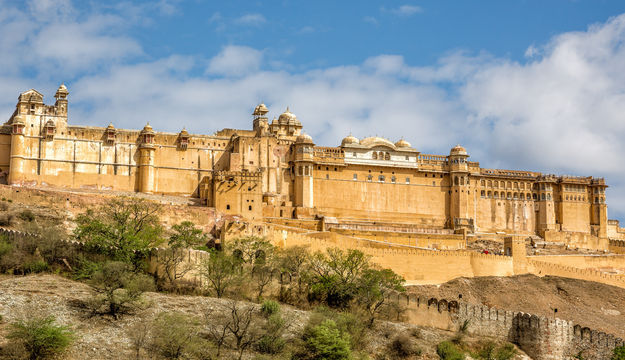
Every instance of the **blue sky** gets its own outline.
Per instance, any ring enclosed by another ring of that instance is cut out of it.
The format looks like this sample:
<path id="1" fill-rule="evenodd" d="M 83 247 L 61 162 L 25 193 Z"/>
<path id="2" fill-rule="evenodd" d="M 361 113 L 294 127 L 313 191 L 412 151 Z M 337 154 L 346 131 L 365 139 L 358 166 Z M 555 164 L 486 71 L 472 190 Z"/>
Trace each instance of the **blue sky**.
<path id="1" fill-rule="evenodd" d="M 168 0 L 142 1 L 0 0 L 0 111 L 8 120 L 19 93 L 33 87 L 45 94 L 48 103 L 61 81 L 70 89 L 70 123 L 102 126 L 112 122 L 119 127 L 140 128 L 149 120 L 156 130 L 178 131 L 184 126 L 194 133 L 211 133 L 224 127 L 250 128 L 252 108 L 262 100 L 270 107 L 270 116 L 278 116 L 288 105 L 319 145 L 336 146 L 349 132 L 358 137 L 380 134 L 394 141 L 403 137 L 424 153 L 446 154 L 458 142 L 484 167 L 533 170 L 547 173 L 604 176 L 610 186 L 608 198 L 610 218 L 625 219 L 625 120 L 625 2 L 601 0 L 497 1 L 224 1 Z"/>

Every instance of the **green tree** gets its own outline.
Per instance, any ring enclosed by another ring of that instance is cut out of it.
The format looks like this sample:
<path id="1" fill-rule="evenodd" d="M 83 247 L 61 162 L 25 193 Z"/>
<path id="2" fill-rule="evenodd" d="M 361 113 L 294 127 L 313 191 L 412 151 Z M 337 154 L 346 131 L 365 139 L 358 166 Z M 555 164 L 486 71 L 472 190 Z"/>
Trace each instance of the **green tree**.
<path id="1" fill-rule="evenodd" d="M 135 270 L 142 267 L 146 258 L 151 250 L 159 245 L 164 241 L 162 237 L 163 230 L 157 215 L 161 208 L 159 204 L 134 197 L 122 197 L 113 199 L 94 211 L 90 209 L 85 213 L 78 216 L 76 220 L 77 226 L 74 231 L 74 237 L 78 240 L 84 242 L 88 250 L 109 255 L 115 260 L 133 264 Z"/>
<path id="2" fill-rule="evenodd" d="M 193 222 L 187 221 L 182 221 L 184 222 L 172 226 L 172 233 L 169 238 L 168 244 L 170 248 L 192 248 L 196 246 L 205 245 L 207 241 L 207 235 L 202 230 L 197 228 Z"/>
<path id="3" fill-rule="evenodd" d="M 236 268 L 236 262 L 232 256 L 223 252 L 223 251 L 212 250 L 208 259 L 201 263 L 200 271 L 202 275 L 207 281 L 209 289 L 213 292 L 216 297 L 221 298 L 228 289 L 234 285 L 235 285 L 239 277 L 239 274 Z"/>
<path id="4" fill-rule="evenodd" d="M 108 262 L 102 266 L 102 268 L 94 274 L 91 281 L 96 292 L 96 294 L 89 304 L 94 312 L 106 314 L 110 315 L 117 319 L 119 315 L 130 312 L 145 305 L 143 298 L 143 292 L 154 290 L 154 281 L 150 276 L 140 273 L 133 272 L 129 264 L 121 262 Z"/>
<path id="5" fill-rule="evenodd" d="M 307 353 L 304 358 L 312 360 L 338 360 L 351 359 L 351 352 L 349 335 L 345 333 L 341 333 L 336 324 L 333 320 L 325 320 L 324 322 L 307 330 L 304 335 L 305 348 Z"/>
<path id="6" fill-rule="evenodd" d="M 25 349 L 28 359 L 35 360 L 52 358 L 64 352 L 71 344 L 74 339 L 74 334 L 68 327 L 55 324 L 55 319 L 52 315 L 47 317 L 36 317 L 21 321 L 11 324 L 11 329 L 7 337 L 11 341 L 16 342 Z"/>
<path id="7" fill-rule="evenodd" d="M 403 284 L 406 280 L 389 269 L 377 270 L 379 269 L 367 269 L 363 271 L 358 283 L 358 295 L 356 298 L 359 304 L 365 311 L 369 317 L 368 321 L 370 326 L 372 325 L 376 315 L 384 309 L 385 305 L 389 305 L 388 296 L 393 293 L 406 292 Z"/>
<path id="8" fill-rule="evenodd" d="M 337 248 L 326 249 L 326 253 L 318 252 L 311 257 L 310 266 L 305 278 L 310 283 L 310 299 L 314 301 L 322 301 L 335 308 L 344 308 L 350 305 L 358 291 L 358 282 L 360 277 L 365 270 L 369 268 L 369 257 L 360 251 L 351 249 L 345 252 Z"/>

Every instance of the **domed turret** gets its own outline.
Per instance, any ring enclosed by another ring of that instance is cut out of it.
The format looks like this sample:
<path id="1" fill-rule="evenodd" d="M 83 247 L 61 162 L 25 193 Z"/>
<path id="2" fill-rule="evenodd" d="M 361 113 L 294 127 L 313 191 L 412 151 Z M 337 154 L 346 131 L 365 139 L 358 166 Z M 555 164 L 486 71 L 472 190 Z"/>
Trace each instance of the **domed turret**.
<path id="1" fill-rule="evenodd" d="M 112 125 L 112 121 L 107 127 L 107 130 L 113 130 L 115 129 L 113 123 Z"/>
<path id="2" fill-rule="evenodd" d="M 411 146 L 411 144 L 402 138 L 403 139 L 401 139 L 395 143 L 395 146 L 399 148 L 410 148 Z"/>
<path id="3" fill-rule="evenodd" d="M 465 148 L 458 144 L 459 145 L 457 145 L 451 149 L 450 154 L 451 155 L 461 155 L 468 156 L 468 154 Z"/>
<path id="4" fill-rule="evenodd" d="M 269 110 L 268 109 L 264 103 L 262 103 L 257 106 L 256 107 L 252 115 L 257 116 L 263 116 L 268 113 Z"/>
<path id="5" fill-rule="evenodd" d="M 295 114 L 291 113 L 288 107 L 287 107 L 285 112 L 280 115 L 278 119 L 278 123 L 282 125 L 301 125 Z"/>
<path id="6" fill-rule="evenodd" d="M 182 137 L 188 137 L 189 135 L 188 131 L 185 129 L 187 128 L 183 128 L 180 133 L 179 135 Z"/>
<path id="7" fill-rule="evenodd" d="M 62 83 L 57 90 L 55 97 L 57 100 L 61 99 L 65 99 L 69 93 L 69 92 L 66 86 Z"/>
<path id="8" fill-rule="evenodd" d="M 313 144 L 313 142 L 312 137 L 306 134 L 300 134 L 296 139 L 296 143 L 300 143 Z"/>
<path id="9" fill-rule="evenodd" d="M 357 144 L 359 143 L 359 139 L 355 137 L 350 134 L 350 135 L 344 138 L 341 143 L 341 146 L 344 146 L 353 144 Z"/>
<path id="10" fill-rule="evenodd" d="M 144 127 L 142 130 L 142 133 L 154 133 L 153 129 L 149 123 L 149 121 Z"/>

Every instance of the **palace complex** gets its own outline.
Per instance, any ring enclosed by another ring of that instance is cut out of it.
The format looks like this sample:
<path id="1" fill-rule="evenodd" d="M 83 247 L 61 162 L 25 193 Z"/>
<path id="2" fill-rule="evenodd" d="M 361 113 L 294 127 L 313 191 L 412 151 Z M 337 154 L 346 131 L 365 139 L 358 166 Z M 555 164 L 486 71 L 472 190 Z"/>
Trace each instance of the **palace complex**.
<path id="1" fill-rule="evenodd" d="M 302 132 L 302 122 L 288 109 L 270 122 L 267 108 L 263 103 L 254 108 L 252 130 L 224 129 L 209 135 L 190 134 L 183 128 L 179 133 L 157 132 L 148 124 L 141 130 L 118 129 L 111 124 L 103 128 L 68 124 L 68 89 L 62 84 L 55 93 L 55 105 L 45 105 L 42 94 L 32 89 L 19 96 L 15 111 L 0 129 L 0 165 L 3 177 L 8 184 L 20 186 L 83 188 L 192 196 L 224 213 L 240 215 L 251 220 L 274 218 L 295 219 L 330 219 L 334 223 L 390 224 L 441 233 L 501 233 L 559 237 L 564 234 L 607 243 L 609 225 L 605 195 L 606 184 L 603 178 L 562 176 L 532 172 L 481 168 L 478 162 L 469 160 L 469 153 L 460 145 L 452 147 L 448 155 L 423 154 L 404 139 L 395 142 L 379 137 L 357 138 L 349 135 L 336 147 L 316 146 L 313 139 Z"/>

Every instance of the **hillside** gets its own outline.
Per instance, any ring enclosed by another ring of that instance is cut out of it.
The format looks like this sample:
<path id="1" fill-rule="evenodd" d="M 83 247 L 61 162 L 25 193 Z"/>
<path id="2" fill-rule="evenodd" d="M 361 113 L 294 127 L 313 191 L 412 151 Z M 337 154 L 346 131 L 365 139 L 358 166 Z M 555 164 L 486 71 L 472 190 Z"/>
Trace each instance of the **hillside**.
<path id="1" fill-rule="evenodd" d="M 9 323 L 30 313 L 45 314 L 53 314 L 61 324 L 69 325 L 78 335 L 78 340 L 63 357 L 70 360 L 134 358 L 133 348 L 128 334 L 136 323 L 151 321 L 159 312 L 170 311 L 183 312 L 201 320 L 209 309 L 216 309 L 230 300 L 198 296 L 185 296 L 167 295 L 160 293 L 148 293 L 147 298 L 153 306 L 134 315 L 127 315 L 116 321 L 111 318 L 99 316 L 90 316 L 79 304 L 90 297 L 91 291 L 89 285 L 53 275 L 33 275 L 29 276 L 0 276 L 0 313 L 3 319 L 0 323 L 0 348 L 9 327 Z M 416 334 L 416 343 L 423 353 L 418 359 L 439 359 L 435 352 L 436 344 L 452 337 L 455 333 L 429 328 L 419 328 L 406 324 L 379 321 L 371 333 L 367 334 L 366 341 L 367 352 L 375 359 L 387 358 L 389 342 L 399 333 Z M 288 342 L 293 342 L 295 337 L 300 335 L 311 313 L 284 306 L 283 310 L 290 323 L 288 332 L 285 336 Z M 256 359 L 259 355 L 248 352 L 244 355 L 244 359 Z M 516 359 L 528 359 L 520 350 Z M 475 342 L 482 339 L 467 338 L 466 342 Z M 220 358 L 230 358 L 235 355 L 227 353 Z"/>
<path id="2" fill-rule="evenodd" d="M 509 310 L 515 310 L 548 317 L 554 317 L 553 309 L 557 309 L 556 317 L 572 321 L 577 324 L 625 338 L 625 289 L 588 281 L 549 276 L 539 277 L 532 275 L 521 275 L 523 276 L 460 278 L 438 285 L 411 286 L 408 291 L 424 296 L 451 299 L 458 299 L 462 294 L 462 300 L 471 303 L 479 303 L 492 307 Z"/>

